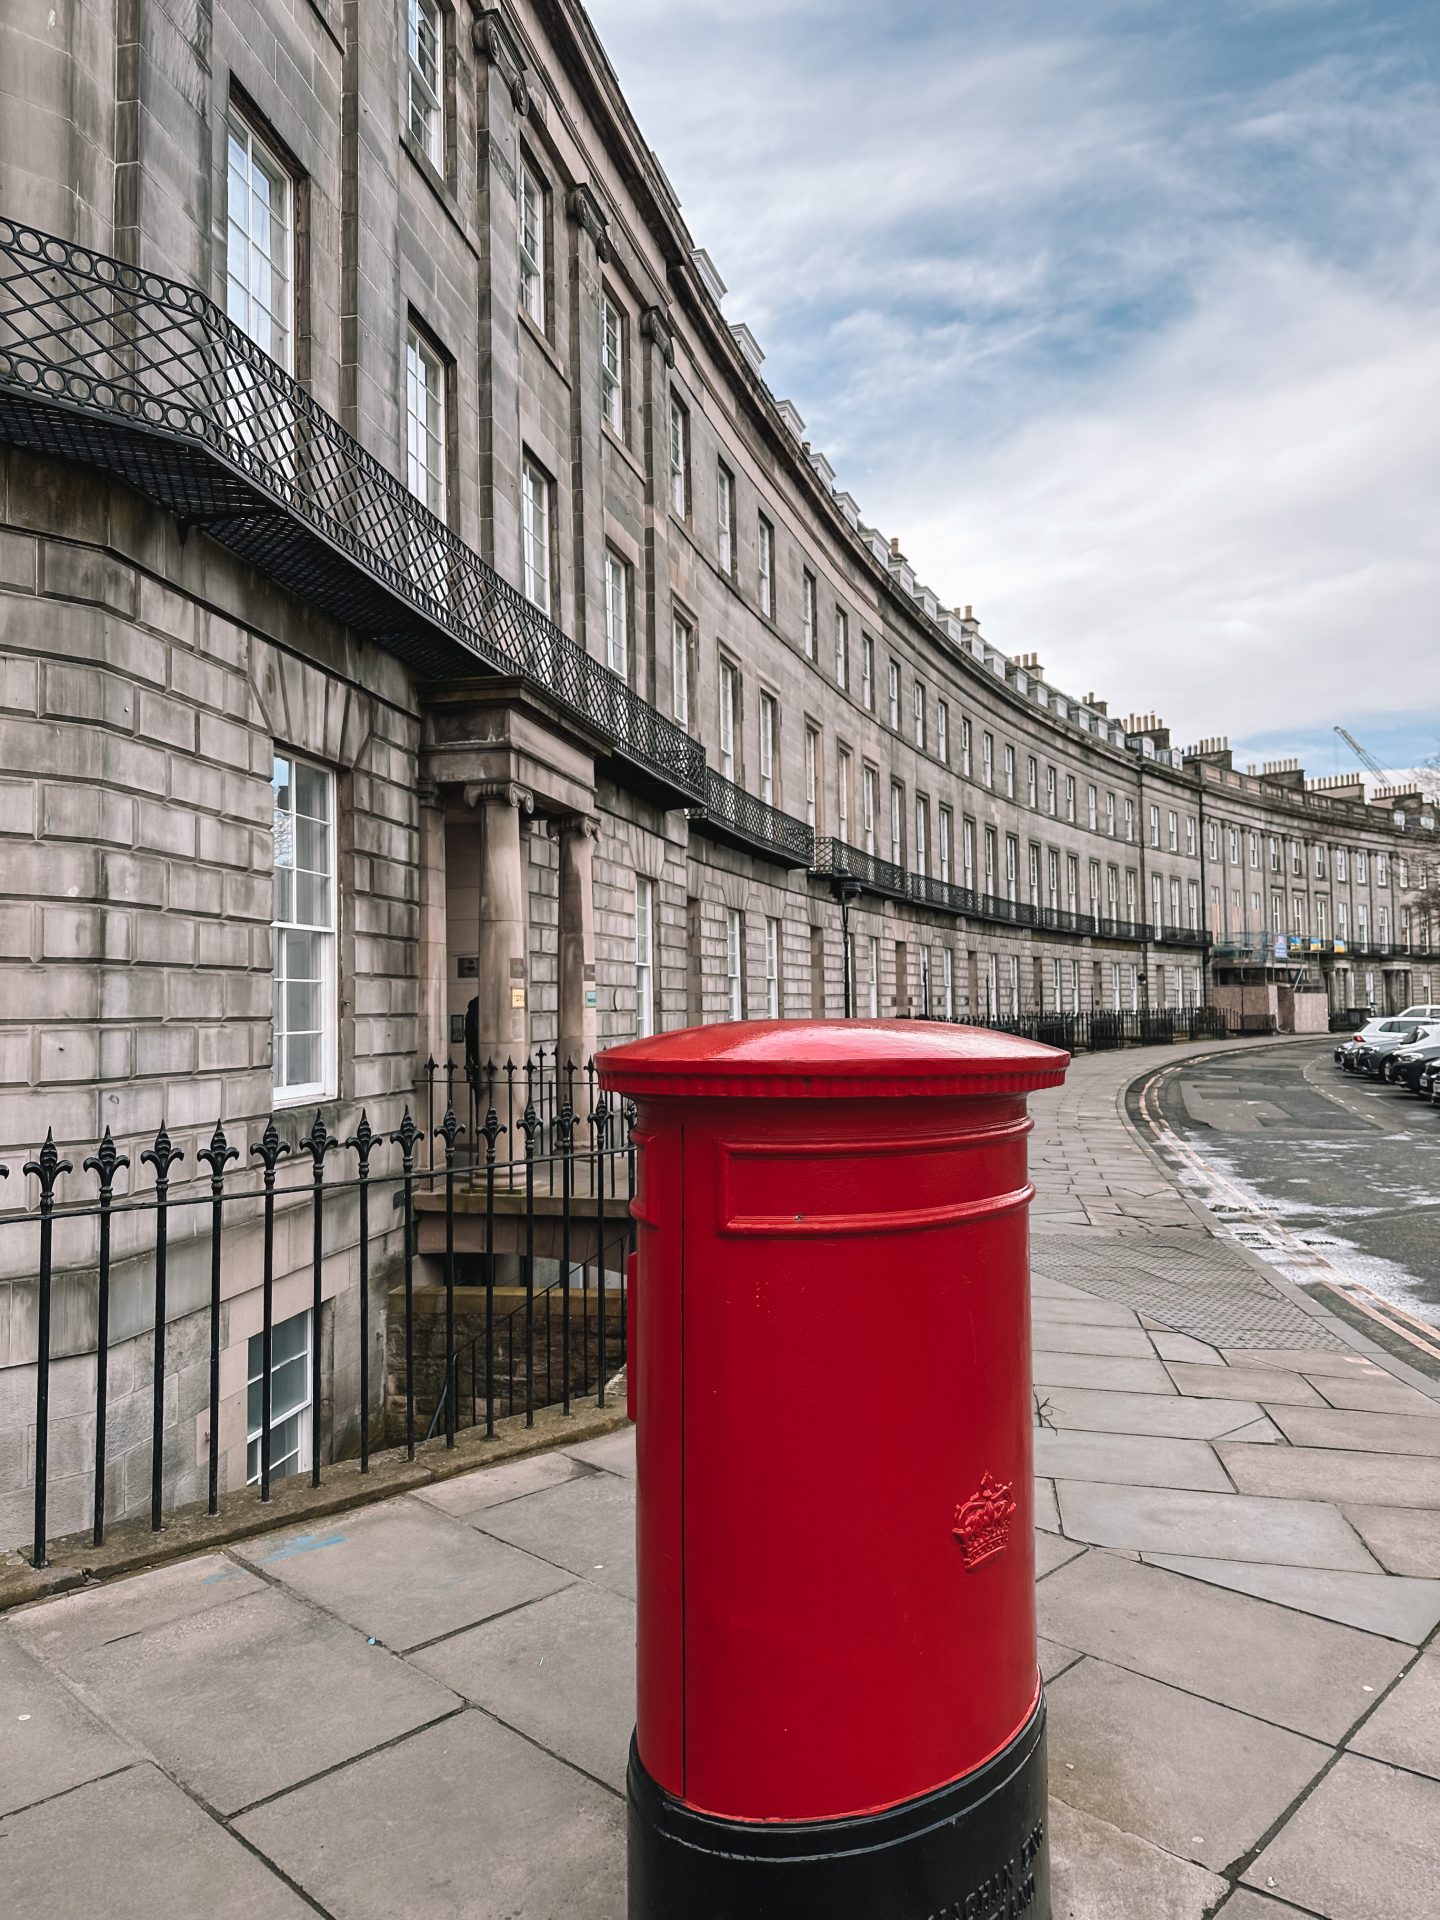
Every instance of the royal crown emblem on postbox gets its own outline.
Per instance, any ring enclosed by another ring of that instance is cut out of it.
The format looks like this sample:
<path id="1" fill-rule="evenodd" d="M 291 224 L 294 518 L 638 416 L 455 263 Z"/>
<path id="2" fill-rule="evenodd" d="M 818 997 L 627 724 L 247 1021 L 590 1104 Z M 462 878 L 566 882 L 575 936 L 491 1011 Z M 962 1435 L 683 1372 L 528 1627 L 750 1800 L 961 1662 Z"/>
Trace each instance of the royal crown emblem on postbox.
<path id="1" fill-rule="evenodd" d="M 953 1530 L 960 1543 L 966 1569 L 973 1570 L 999 1554 L 1008 1545 L 1011 1519 L 1017 1509 L 1010 1483 L 997 1482 L 988 1471 L 983 1476 L 979 1489 L 956 1509 Z"/>

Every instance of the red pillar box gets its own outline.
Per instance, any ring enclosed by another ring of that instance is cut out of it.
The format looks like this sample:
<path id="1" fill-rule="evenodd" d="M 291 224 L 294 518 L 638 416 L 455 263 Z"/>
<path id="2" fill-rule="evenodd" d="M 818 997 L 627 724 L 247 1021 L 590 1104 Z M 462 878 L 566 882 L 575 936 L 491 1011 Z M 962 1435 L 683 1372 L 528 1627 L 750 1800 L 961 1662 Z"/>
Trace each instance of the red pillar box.
<path id="1" fill-rule="evenodd" d="M 630 1920 L 1047 1920 L 1044 1717 L 1035 1639 L 1027 1220 L 1026 1093 L 1061 1083 L 1069 1056 L 1004 1034 L 917 1022 L 743 1023 L 670 1032 L 601 1055 L 601 1086 L 638 1102 L 638 1267 L 630 1311 L 639 1477 L 639 1716 L 629 1769 Z"/>

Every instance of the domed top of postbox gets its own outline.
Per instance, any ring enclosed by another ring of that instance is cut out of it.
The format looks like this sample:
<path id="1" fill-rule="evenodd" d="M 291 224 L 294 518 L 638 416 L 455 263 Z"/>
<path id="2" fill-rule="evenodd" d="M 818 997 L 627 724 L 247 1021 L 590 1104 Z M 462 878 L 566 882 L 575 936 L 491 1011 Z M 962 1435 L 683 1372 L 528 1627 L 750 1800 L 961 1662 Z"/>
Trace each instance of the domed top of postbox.
<path id="1" fill-rule="evenodd" d="M 595 1062 L 605 1091 L 671 1097 L 799 1098 L 980 1096 L 1023 1093 L 1060 1085 L 1071 1060 L 1068 1052 L 995 1030 L 904 1020 L 847 1020 L 822 1021 L 766 1020 L 694 1026 L 645 1038 L 600 1052 Z"/>

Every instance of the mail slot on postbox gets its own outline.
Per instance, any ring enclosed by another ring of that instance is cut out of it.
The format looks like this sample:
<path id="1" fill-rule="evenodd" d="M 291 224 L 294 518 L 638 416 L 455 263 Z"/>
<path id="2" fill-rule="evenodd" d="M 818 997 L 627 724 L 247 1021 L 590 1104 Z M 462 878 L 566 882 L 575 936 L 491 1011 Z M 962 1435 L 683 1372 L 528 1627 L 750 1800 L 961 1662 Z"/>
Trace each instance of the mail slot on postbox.
<path id="1" fill-rule="evenodd" d="M 600 1055 L 601 1086 L 638 1102 L 637 1270 L 629 1311 L 638 1452 L 638 1715 L 629 1771 L 631 1920 L 821 1920 L 965 1920 L 1048 1915 L 1043 1699 L 1037 1668 L 1033 1583 L 1026 1094 L 1063 1080 L 1067 1054 L 1006 1035 L 942 1024 L 747 1022 L 666 1033 Z"/>

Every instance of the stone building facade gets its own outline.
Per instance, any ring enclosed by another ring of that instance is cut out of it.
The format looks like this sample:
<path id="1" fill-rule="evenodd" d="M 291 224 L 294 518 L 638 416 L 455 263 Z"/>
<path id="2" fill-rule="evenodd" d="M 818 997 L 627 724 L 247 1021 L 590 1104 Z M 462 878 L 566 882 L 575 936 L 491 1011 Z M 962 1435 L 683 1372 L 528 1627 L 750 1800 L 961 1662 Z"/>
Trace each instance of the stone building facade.
<path id="1" fill-rule="evenodd" d="M 963 1018 L 1201 1004 L 1226 971 L 1304 965 L 1336 1004 L 1393 1007 L 1440 994 L 1440 952 L 1409 903 L 1436 863 L 1434 813 L 1422 798 L 1233 767 L 1222 742 L 1179 752 L 1160 723 L 1061 693 L 1032 656 L 1007 656 L 915 577 L 897 542 L 872 528 L 761 372 L 762 354 L 685 223 L 583 11 L 566 0 L 293 0 L 67 1 L 0 21 L 0 829 L 0 1155 L 15 1175 L 49 1129 L 77 1163 L 107 1125 L 132 1160 L 163 1121 L 194 1168 L 218 1114 L 243 1155 L 272 1112 L 394 1128 L 426 1058 L 457 1057 L 474 995 L 482 1056 L 574 1058 L 640 1030 L 741 1016 L 839 1015 L 847 997 L 839 891 L 847 892 L 853 1010 Z M 93 1222 L 61 1226 L 54 1326 L 57 1526 L 82 1524 L 94 1381 Z M 0 1542 L 22 1534 L 33 1443 L 34 1241 L 0 1225 Z M 205 1446 L 203 1245 L 181 1234 L 172 1265 L 166 1467 L 178 1499 L 198 1490 Z M 121 1221 L 112 1387 L 133 1379 L 137 1421 L 114 1420 L 112 1512 L 143 1503 L 147 1228 Z M 242 1250 L 227 1266 L 222 1422 L 226 1483 L 246 1477 L 257 1275 Z M 334 1355 L 354 1352 L 355 1226 L 345 1201 L 328 1229 L 325 1324 L 305 1331 Z M 304 1314 L 308 1244 L 277 1263 L 277 1317 Z M 310 1409 L 318 1445 L 345 1445 L 343 1422 Z M 335 1405 L 354 1398 L 346 1364 L 326 1357 Z"/>

